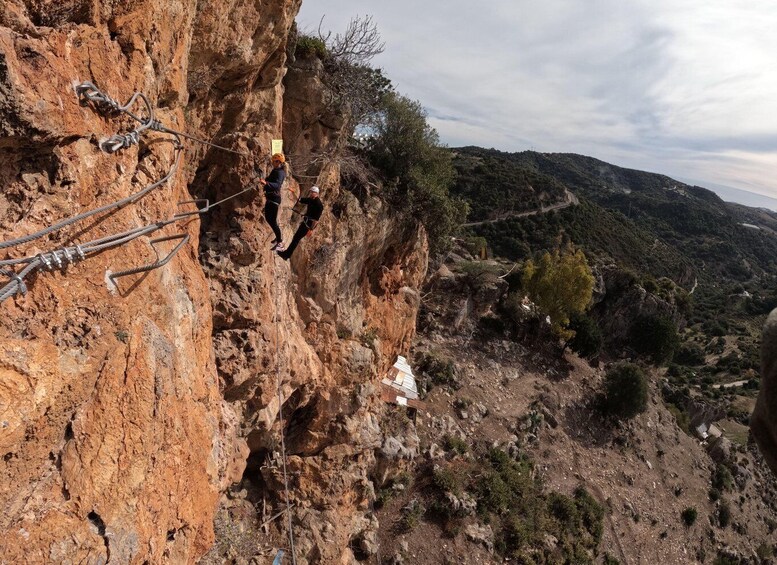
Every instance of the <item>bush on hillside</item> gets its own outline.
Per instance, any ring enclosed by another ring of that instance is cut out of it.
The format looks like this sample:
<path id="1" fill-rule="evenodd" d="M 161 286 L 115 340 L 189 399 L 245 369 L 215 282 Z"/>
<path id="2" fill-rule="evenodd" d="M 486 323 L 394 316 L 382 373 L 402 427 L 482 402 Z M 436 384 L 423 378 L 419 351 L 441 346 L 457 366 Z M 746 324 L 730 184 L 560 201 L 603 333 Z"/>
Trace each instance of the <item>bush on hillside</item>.
<path id="1" fill-rule="evenodd" d="M 603 339 L 601 330 L 595 320 L 591 317 L 581 313 L 576 313 L 570 316 L 569 330 L 574 331 L 574 336 L 569 340 L 568 344 L 572 349 L 582 357 L 589 358 L 596 356 L 601 350 Z"/>
<path id="2" fill-rule="evenodd" d="M 721 501 L 717 511 L 717 519 L 718 523 L 721 528 L 725 528 L 729 525 L 731 518 L 731 510 L 728 503 L 725 499 Z"/>
<path id="3" fill-rule="evenodd" d="M 712 487 L 720 491 L 729 491 L 733 488 L 734 480 L 730 470 L 725 464 L 718 463 L 712 477 Z"/>
<path id="4" fill-rule="evenodd" d="M 677 363 L 684 365 L 696 366 L 701 365 L 705 362 L 705 353 L 703 348 L 698 344 L 690 342 L 684 342 L 679 348 L 672 359 Z"/>
<path id="5" fill-rule="evenodd" d="M 672 320 L 665 316 L 645 315 L 638 317 L 631 326 L 630 331 L 631 345 L 637 352 L 650 358 L 657 365 L 665 363 L 671 360 L 679 344 L 679 337 L 677 328 Z"/>
<path id="6" fill-rule="evenodd" d="M 604 385 L 605 389 L 603 407 L 607 413 L 622 419 L 630 419 L 646 410 L 648 397 L 648 383 L 647 378 L 641 368 L 633 364 L 625 363 L 616 366 L 609 370 L 606 376 Z"/>
<path id="7" fill-rule="evenodd" d="M 460 387 L 456 373 L 456 367 L 452 359 L 446 357 L 442 357 L 432 352 L 420 354 L 416 359 L 417 372 L 419 377 L 419 392 L 423 393 L 429 390 L 435 385 L 449 386 L 455 389 Z"/>
<path id="8" fill-rule="evenodd" d="M 687 507 L 681 512 L 681 517 L 686 527 L 692 526 L 695 522 L 697 518 L 697 510 L 692 507 Z"/>

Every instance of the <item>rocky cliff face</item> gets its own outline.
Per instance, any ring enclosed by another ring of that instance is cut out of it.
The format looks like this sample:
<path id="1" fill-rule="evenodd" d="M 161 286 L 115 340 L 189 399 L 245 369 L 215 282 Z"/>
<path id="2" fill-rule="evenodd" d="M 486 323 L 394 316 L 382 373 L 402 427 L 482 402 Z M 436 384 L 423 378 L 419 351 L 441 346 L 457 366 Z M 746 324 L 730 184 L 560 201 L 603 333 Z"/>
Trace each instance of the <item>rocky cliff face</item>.
<path id="1" fill-rule="evenodd" d="M 760 390 L 756 405 L 750 421 L 752 435 L 756 440 L 765 459 L 773 471 L 777 475 L 777 423 L 774 418 L 777 406 L 777 310 L 771 312 L 764 326 L 762 338 L 761 353 L 762 364 Z"/>
<path id="2" fill-rule="evenodd" d="M 177 151 L 169 136 L 145 131 L 138 144 L 111 155 L 99 151 L 98 140 L 137 126 L 125 117 L 110 117 L 79 101 L 72 84 L 89 79 L 122 103 L 138 90 L 148 95 L 162 124 L 237 150 L 232 154 L 186 140 L 181 164 L 169 181 L 133 204 L 2 252 L 0 259 L 31 256 L 171 218 L 177 202 L 195 197 L 219 199 L 244 189 L 264 163 L 274 137 L 291 139 L 291 165 L 306 175 L 289 184 L 295 191 L 319 183 L 327 210 L 314 234 L 303 242 L 289 265 L 270 253 L 259 197 L 253 192 L 229 201 L 208 215 L 172 224 L 151 236 L 185 234 L 191 239 L 165 267 L 109 282 L 105 273 L 153 262 L 176 243 L 162 243 L 156 256 L 145 236 L 62 269 L 41 271 L 27 279 L 28 293 L 3 301 L 0 331 L 0 499 L 4 508 L 0 552 L 7 561 L 194 562 L 214 545 L 213 523 L 221 494 L 237 481 L 251 487 L 251 495 L 274 504 L 280 500 L 278 388 L 281 392 L 298 562 L 350 562 L 349 540 L 368 537 L 377 524 L 366 515 L 371 492 L 369 473 L 384 441 L 377 422 L 381 411 L 374 383 L 412 336 L 426 262 L 425 235 L 399 231 L 378 199 L 363 194 L 359 199 L 339 186 L 338 164 L 320 157 L 338 135 L 338 119 L 309 121 L 316 110 L 318 80 L 313 72 L 298 71 L 283 103 L 288 34 L 300 1 L 213 2 L 139 0 L 127 3 L 11 0 L 0 7 L 0 242 L 35 232 L 61 220 L 134 193 L 170 171 Z M 287 207 L 281 214 L 287 239 L 297 225 Z"/>

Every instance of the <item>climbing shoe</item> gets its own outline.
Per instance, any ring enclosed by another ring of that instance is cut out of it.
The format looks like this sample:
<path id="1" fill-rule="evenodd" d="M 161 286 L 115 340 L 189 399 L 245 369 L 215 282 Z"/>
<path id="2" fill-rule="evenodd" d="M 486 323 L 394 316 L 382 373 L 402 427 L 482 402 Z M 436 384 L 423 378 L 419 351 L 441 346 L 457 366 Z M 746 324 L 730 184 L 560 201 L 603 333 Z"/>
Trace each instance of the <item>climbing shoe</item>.
<path id="1" fill-rule="evenodd" d="M 271 247 L 271 251 L 283 251 L 284 249 L 282 242 L 279 242 L 275 241 Z"/>

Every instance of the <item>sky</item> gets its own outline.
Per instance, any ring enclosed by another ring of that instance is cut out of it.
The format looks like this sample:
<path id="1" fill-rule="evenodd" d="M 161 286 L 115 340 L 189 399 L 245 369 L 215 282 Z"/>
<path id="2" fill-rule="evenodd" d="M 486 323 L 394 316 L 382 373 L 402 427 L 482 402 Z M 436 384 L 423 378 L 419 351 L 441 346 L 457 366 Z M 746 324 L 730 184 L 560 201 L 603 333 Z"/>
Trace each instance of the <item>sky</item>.
<path id="1" fill-rule="evenodd" d="M 352 16 L 372 16 L 385 43 L 385 51 L 371 61 L 391 79 L 397 91 L 422 103 L 442 142 L 452 147 L 474 145 L 508 151 L 572 152 L 592 156 L 615 165 L 660 173 L 716 190 L 732 187 L 727 199 L 777 209 L 777 200 L 755 199 L 763 204 L 744 202 L 750 193 L 777 199 L 777 2 L 766 0 L 491 0 L 482 3 L 469 0 L 304 0 L 297 19 L 301 30 L 315 33 L 323 16 L 322 29 L 343 32 Z"/>

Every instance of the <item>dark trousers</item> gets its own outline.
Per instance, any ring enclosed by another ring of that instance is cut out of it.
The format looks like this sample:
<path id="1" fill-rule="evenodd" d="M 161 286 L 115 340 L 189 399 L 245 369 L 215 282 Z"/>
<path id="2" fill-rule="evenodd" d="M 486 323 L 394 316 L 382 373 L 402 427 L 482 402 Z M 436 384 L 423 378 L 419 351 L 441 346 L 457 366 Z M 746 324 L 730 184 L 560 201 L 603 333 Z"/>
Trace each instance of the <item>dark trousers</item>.
<path id="1" fill-rule="evenodd" d="M 280 196 L 274 198 L 268 194 L 265 204 L 264 211 L 264 216 L 268 224 L 271 228 L 275 235 L 275 237 L 278 242 L 282 241 L 282 234 L 277 222 L 277 218 L 280 205 Z"/>
<path id="2" fill-rule="evenodd" d="M 285 251 L 281 252 L 280 255 L 285 258 L 290 258 L 299 243 L 307 234 L 310 231 L 305 222 L 303 221 L 300 225 L 293 237 L 292 241 Z"/>

